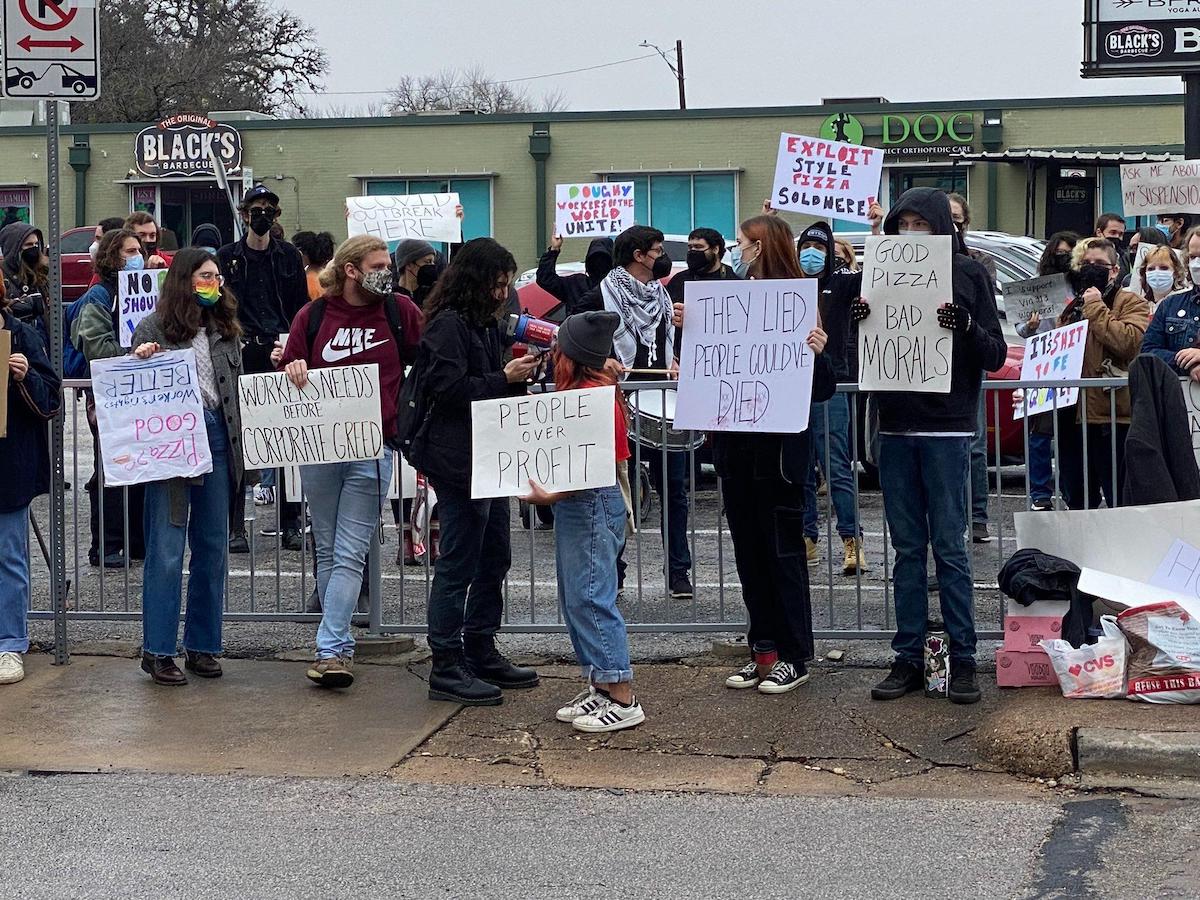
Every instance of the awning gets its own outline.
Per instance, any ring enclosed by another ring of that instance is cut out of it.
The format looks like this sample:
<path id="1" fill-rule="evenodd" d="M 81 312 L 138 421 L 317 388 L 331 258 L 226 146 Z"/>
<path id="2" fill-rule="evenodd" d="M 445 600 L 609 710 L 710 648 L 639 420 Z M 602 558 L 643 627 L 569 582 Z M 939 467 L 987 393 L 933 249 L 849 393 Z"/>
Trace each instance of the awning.
<path id="1" fill-rule="evenodd" d="M 1089 164 L 1127 164 L 1141 162 L 1163 162 L 1182 158 L 1181 154 L 1122 151 L 1114 152 L 1079 150 L 1012 149 L 998 152 L 964 152 L 948 154 L 954 161 L 991 162 L 1005 162 L 1035 164 L 1042 162 L 1069 162 Z"/>

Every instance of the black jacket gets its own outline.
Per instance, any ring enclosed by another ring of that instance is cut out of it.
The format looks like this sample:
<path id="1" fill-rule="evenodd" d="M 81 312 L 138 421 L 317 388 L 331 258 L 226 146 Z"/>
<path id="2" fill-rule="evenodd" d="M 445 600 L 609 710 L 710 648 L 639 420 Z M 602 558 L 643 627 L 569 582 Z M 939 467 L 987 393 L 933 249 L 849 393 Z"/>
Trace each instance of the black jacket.
<path id="1" fill-rule="evenodd" d="M 537 285 L 562 302 L 567 316 L 581 311 L 580 302 L 583 297 L 598 286 L 613 265 L 613 253 L 614 241 L 610 238 L 598 238 L 591 241 L 584 259 L 586 272 L 563 276 L 557 275 L 556 266 L 560 251 L 548 249 L 539 261 L 536 277 Z"/>
<path id="2" fill-rule="evenodd" d="M 819 221 L 805 228 L 797 242 L 797 253 L 802 243 L 820 241 L 826 254 L 825 270 L 818 276 L 818 304 L 822 327 L 828 336 L 825 353 L 829 358 L 839 384 L 856 381 L 857 337 L 851 325 L 850 306 L 861 294 L 861 276 L 857 279 L 836 257 L 833 231 L 825 221 Z"/>
<path id="3" fill-rule="evenodd" d="M 4 285 L 10 311 L 18 320 L 33 327 L 41 338 L 44 346 L 48 347 L 48 326 L 45 320 L 49 287 L 47 282 L 29 283 L 21 280 L 21 246 L 30 234 L 37 234 L 44 244 L 41 231 L 30 225 L 19 222 L 15 222 L 0 230 L 0 255 L 3 259 L 3 271 Z"/>
<path id="4" fill-rule="evenodd" d="M 948 200 L 943 192 L 932 188 L 913 188 L 903 194 L 889 212 L 884 223 L 884 233 L 897 235 L 899 215 L 906 211 L 915 212 L 931 224 L 933 234 L 953 236 L 956 250 L 952 256 L 952 295 L 954 303 L 967 309 L 973 321 L 967 334 L 953 333 L 950 394 L 899 392 L 878 392 L 880 432 L 973 433 L 977 428 L 977 413 L 983 371 L 996 371 L 1003 366 L 1006 356 L 1006 345 L 1000 326 L 996 306 L 994 288 L 984 268 L 966 254 L 965 246 L 952 221 Z"/>
<path id="5" fill-rule="evenodd" d="M 714 272 L 695 273 L 688 269 L 674 274 L 666 286 L 669 297 L 673 303 L 684 303 L 685 286 L 688 282 L 697 281 L 740 280 L 729 266 L 723 264 Z M 683 344 L 683 328 L 677 330 L 674 341 L 674 353 L 677 361 Z"/>
<path id="6" fill-rule="evenodd" d="M 423 369 L 421 374 L 431 405 L 428 431 L 419 465 L 435 486 L 450 485 L 469 490 L 471 478 L 471 402 L 521 395 L 527 391 L 524 383 L 509 385 L 503 371 L 504 343 L 497 322 L 480 325 L 470 322 L 456 310 L 444 308 L 425 326 L 415 366 Z"/>
<path id="7" fill-rule="evenodd" d="M 7 436 L 0 440 L 0 512 L 13 512 L 28 506 L 35 497 L 48 492 L 50 488 L 50 467 L 47 422 L 55 416 L 61 406 L 61 382 L 51 366 L 41 339 L 37 332 L 6 312 L 0 313 L 0 328 L 11 332 L 11 352 L 25 354 L 30 368 L 22 382 L 15 382 L 9 374 Z"/>
<path id="8" fill-rule="evenodd" d="M 1127 505 L 1143 505 L 1200 499 L 1200 471 L 1197 467 L 1188 420 L 1188 412 L 1182 396 L 1178 377 L 1159 357 L 1143 353 L 1134 360 L 1129 372 L 1132 416 L 1125 448 L 1125 479 L 1121 502 Z"/>
<path id="9" fill-rule="evenodd" d="M 1087 642 L 1087 629 L 1091 625 L 1093 596 L 1078 592 L 1080 569 L 1069 561 L 1031 548 L 1019 550 L 1004 564 L 998 575 L 998 586 L 1003 593 L 1025 607 L 1039 600 L 1067 602 L 1070 606 L 1062 624 L 1062 637 L 1077 648 Z"/>
<path id="10" fill-rule="evenodd" d="M 238 241 L 221 247 L 217 254 L 219 264 L 227 285 L 238 300 L 238 317 L 248 337 L 272 337 L 289 331 L 291 322 L 295 315 L 309 300 L 306 274 L 300 253 L 292 244 L 272 238 L 265 252 L 269 255 L 274 296 L 260 297 L 251 296 L 247 284 L 247 246 L 245 237 Z"/>

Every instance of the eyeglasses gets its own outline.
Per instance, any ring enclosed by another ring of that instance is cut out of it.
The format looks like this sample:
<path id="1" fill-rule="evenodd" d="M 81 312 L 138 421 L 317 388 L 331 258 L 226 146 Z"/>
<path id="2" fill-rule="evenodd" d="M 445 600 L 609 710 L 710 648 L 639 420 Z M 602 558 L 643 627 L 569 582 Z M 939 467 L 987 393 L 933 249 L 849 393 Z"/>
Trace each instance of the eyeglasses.
<path id="1" fill-rule="evenodd" d="M 193 282 L 200 284 L 211 284 L 215 283 L 219 286 L 223 286 L 225 282 L 224 277 L 217 273 L 202 272 L 193 274 Z"/>

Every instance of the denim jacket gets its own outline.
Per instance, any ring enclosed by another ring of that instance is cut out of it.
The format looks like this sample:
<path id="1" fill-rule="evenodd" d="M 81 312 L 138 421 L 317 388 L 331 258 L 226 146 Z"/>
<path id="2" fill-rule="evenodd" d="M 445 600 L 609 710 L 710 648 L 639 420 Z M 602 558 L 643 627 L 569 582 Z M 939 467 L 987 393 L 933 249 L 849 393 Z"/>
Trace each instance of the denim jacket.
<path id="1" fill-rule="evenodd" d="M 1154 314 L 1144 337 L 1141 349 L 1143 353 L 1150 353 L 1165 361 L 1178 375 L 1187 376 L 1187 372 L 1179 368 L 1175 362 L 1176 354 L 1183 349 L 1197 346 L 1197 339 L 1200 335 L 1200 289 L 1193 289 L 1172 294 L 1163 299 Z"/>

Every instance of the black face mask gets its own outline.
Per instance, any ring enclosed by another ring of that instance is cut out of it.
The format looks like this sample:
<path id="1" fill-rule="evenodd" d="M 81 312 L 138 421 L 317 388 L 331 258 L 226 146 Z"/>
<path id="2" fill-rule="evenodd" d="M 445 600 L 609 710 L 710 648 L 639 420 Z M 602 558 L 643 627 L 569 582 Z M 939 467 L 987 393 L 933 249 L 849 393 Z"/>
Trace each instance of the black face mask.
<path id="1" fill-rule="evenodd" d="M 251 212 L 249 221 L 250 229 L 257 235 L 261 237 L 267 234 L 270 230 L 274 220 L 263 211 L 256 209 Z"/>
<path id="2" fill-rule="evenodd" d="M 1109 283 L 1111 270 L 1109 266 L 1093 263 L 1081 266 L 1078 275 L 1078 284 L 1081 290 L 1086 290 L 1094 287 L 1104 293 Z"/>
<path id="3" fill-rule="evenodd" d="M 142 244 L 147 255 L 150 256 L 154 255 L 157 251 L 158 246 L 156 242 L 146 242 Z"/>
<path id="4" fill-rule="evenodd" d="M 418 287 L 427 288 L 431 288 L 436 282 L 439 274 L 437 265 L 431 263 L 419 267 L 416 273 L 416 280 Z"/>
<path id="5" fill-rule="evenodd" d="M 1070 268 L 1071 253 L 1067 252 L 1053 254 L 1052 258 L 1051 265 L 1054 272 L 1061 273 L 1067 273 Z"/>
<path id="6" fill-rule="evenodd" d="M 23 263 L 30 268 L 36 268 L 40 262 L 42 257 L 42 251 L 40 246 L 34 246 L 23 249 L 19 255 Z"/>
<path id="7" fill-rule="evenodd" d="M 688 270 L 697 274 L 707 272 L 712 263 L 708 255 L 707 251 L 692 249 L 687 251 L 686 262 Z"/>
<path id="8" fill-rule="evenodd" d="M 654 260 L 651 270 L 652 277 L 657 280 L 664 278 L 672 272 L 672 262 L 668 254 L 664 251 L 658 258 Z"/>
<path id="9" fill-rule="evenodd" d="M 610 260 L 602 255 L 597 255 L 593 257 L 585 260 L 585 271 L 587 275 L 593 282 L 597 282 L 606 277 L 612 267 Z"/>

